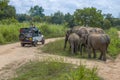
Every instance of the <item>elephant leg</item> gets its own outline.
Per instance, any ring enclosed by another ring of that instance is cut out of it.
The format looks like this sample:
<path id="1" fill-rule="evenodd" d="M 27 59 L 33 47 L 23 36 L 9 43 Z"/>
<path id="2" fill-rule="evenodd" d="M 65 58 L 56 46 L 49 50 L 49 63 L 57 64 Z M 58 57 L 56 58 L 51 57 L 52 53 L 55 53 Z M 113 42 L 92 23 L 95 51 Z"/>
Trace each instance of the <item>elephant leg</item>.
<path id="1" fill-rule="evenodd" d="M 67 36 L 65 39 L 64 46 L 64 51 L 65 49 L 67 44 L 68 38 Z"/>
<path id="2" fill-rule="evenodd" d="M 80 47 L 80 51 L 82 57 L 82 49 L 83 45 L 81 43 Z"/>
<path id="3" fill-rule="evenodd" d="M 69 51 L 71 50 L 71 46 L 70 44 Z"/>
<path id="4" fill-rule="evenodd" d="M 78 46 L 77 45 L 73 46 L 75 47 L 75 54 L 77 54 Z"/>
<path id="5" fill-rule="evenodd" d="M 101 53 L 99 59 L 102 60 L 103 53 L 104 52 L 100 51 Z"/>
<path id="6" fill-rule="evenodd" d="M 84 44 L 83 45 L 84 48 L 83 49 L 85 53 L 86 49 L 86 48 Z"/>
<path id="7" fill-rule="evenodd" d="M 103 55 L 103 61 L 106 61 L 106 54 L 104 50 Z"/>
<path id="8" fill-rule="evenodd" d="M 94 54 L 93 58 L 96 58 L 96 53 L 94 48 L 93 50 L 93 54 Z"/>
<path id="9" fill-rule="evenodd" d="M 71 42 L 71 54 L 74 54 L 74 46 Z"/>
<path id="10" fill-rule="evenodd" d="M 88 58 L 91 58 L 91 51 L 89 47 L 88 50 Z"/>

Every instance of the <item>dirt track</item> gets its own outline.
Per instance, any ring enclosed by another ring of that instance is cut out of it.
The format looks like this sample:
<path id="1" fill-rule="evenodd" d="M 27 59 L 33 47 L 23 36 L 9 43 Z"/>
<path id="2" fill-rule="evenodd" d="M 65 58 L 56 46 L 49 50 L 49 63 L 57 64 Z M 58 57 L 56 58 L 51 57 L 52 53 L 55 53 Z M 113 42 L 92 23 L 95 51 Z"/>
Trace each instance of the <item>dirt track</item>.
<path id="1" fill-rule="evenodd" d="M 106 80 L 120 80 L 120 56 L 118 56 L 118 57 L 115 61 L 109 60 L 106 61 L 108 62 L 105 62 L 97 60 L 96 61 L 94 60 L 78 59 L 73 58 L 65 57 L 54 55 L 45 54 L 41 52 L 41 50 L 36 49 L 39 47 L 42 47 L 42 45 L 38 45 L 38 47 L 21 47 L 20 44 L 21 43 L 16 43 L 12 44 L 4 45 L 0 46 L 0 80 L 8 80 L 6 79 L 11 77 L 12 76 L 16 76 L 14 75 L 15 73 L 15 69 L 23 64 L 27 61 L 35 59 L 41 59 L 50 57 L 55 58 L 61 59 L 61 58 L 65 61 L 63 62 L 71 63 L 79 65 L 80 63 L 80 62 L 90 68 L 96 66 L 98 69 L 98 75 L 102 77 Z M 48 39 L 47 38 L 46 43 L 52 42 L 50 41 L 54 41 L 61 38 L 53 38 L 52 39 Z"/>

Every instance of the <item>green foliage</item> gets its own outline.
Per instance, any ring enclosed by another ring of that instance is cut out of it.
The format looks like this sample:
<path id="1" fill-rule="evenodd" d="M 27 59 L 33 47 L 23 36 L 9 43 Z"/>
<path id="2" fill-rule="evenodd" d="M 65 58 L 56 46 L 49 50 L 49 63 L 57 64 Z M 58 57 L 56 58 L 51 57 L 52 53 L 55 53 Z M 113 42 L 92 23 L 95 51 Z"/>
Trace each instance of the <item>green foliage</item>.
<path id="1" fill-rule="evenodd" d="M 33 17 L 36 16 L 43 17 L 44 16 L 43 11 L 44 13 L 44 9 L 43 8 L 38 6 L 38 5 L 35 6 L 30 8 L 29 13 L 31 14 L 29 15 Z"/>
<path id="2" fill-rule="evenodd" d="M 51 14 L 51 23 L 56 24 L 63 24 L 64 20 L 64 16 L 62 12 L 58 11 L 59 12 L 55 12 L 52 16 Z"/>
<path id="3" fill-rule="evenodd" d="M 71 28 L 71 27 L 75 26 L 74 17 L 74 16 L 69 13 L 65 14 L 64 18 L 65 22 L 64 23 L 66 26 Z"/>
<path id="4" fill-rule="evenodd" d="M 85 25 L 83 26 L 89 25 L 87 26 L 97 27 L 102 26 L 103 16 L 101 12 L 103 12 L 101 10 L 97 10 L 97 9 L 93 7 L 91 8 L 77 9 L 74 13 L 75 22 L 80 25 Z"/>
<path id="5" fill-rule="evenodd" d="M 20 22 L 31 21 L 32 19 L 29 15 L 25 14 L 16 14 L 16 19 Z"/>
<path id="6" fill-rule="evenodd" d="M 10 5 L 8 5 L 9 0 L 0 0 L 0 20 L 10 18 L 15 17 L 16 13 L 16 11 L 14 7 Z"/>
<path id="7" fill-rule="evenodd" d="M 110 37 L 111 40 L 108 51 L 110 52 L 108 54 L 115 58 L 119 53 L 120 51 L 120 41 L 118 33 L 118 30 L 115 28 L 110 28 L 107 32 Z"/>
<path id="8" fill-rule="evenodd" d="M 4 25 L 9 24 L 7 25 L 12 24 L 17 24 L 19 22 L 15 19 L 13 18 L 9 18 L 7 19 L 2 19 L 0 22 L 0 24 L 6 24 Z"/>
<path id="9" fill-rule="evenodd" d="M 104 19 L 102 28 L 105 29 L 109 29 L 111 27 L 111 23 L 108 19 Z"/>
<path id="10" fill-rule="evenodd" d="M 91 70 L 86 68 L 85 66 L 81 65 L 76 68 L 73 67 L 75 66 L 70 64 L 64 63 L 63 63 L 55 61 L 37 61 L 35 62 L 30 62 L 18 69 L 17 72 L 18 77 L 11 79 L 14 80 L 102 80 L 97 76 L 96 72 L 96 68 L 94 68 Z"/>
<path id="11" fill-rule="evenodd" d="M 64 25 L 59 25 L 45 24 L 43 23 L 39 28 L 41 31 L 45 36 L 46 37 L 48 38 L 53 37 L 59 37 L 57 36 L 61 37 L 64 36 L 66 28 L 65 29 Z"/>
<path id="12" fill-rule="evenodd" d="M 12 24 L 6 25 L 8 24 L 0 25 L 0 44 L 3 44 L 13 42 L 18 41 L 19 29 L 24 25 L 20 24 L 16 23 L 18 24 Z"/>

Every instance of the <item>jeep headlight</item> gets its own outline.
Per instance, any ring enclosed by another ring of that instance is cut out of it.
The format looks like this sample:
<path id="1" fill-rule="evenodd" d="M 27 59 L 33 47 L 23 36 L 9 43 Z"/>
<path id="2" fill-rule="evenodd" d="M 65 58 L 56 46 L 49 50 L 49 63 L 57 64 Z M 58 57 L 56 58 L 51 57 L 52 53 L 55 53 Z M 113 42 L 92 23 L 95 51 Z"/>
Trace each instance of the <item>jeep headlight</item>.
<path id="1" fill-rule="evenodd" d="M 44 37 L 42 34 L 41 37 Z"/>
<path id="2" fill-rule="evenodd" d="M 29 40 L 32 41 L 32 38 L 30 36 Z"/>

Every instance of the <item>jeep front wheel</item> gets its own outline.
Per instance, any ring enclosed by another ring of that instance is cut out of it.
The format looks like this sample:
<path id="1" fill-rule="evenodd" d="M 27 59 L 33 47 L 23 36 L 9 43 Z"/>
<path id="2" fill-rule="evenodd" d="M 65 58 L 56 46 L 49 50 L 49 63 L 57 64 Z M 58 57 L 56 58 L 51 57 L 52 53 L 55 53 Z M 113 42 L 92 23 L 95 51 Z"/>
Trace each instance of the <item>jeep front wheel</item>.
<path id="1" fill-rule="evenodd" d="M 44 39 L 41 41 L 43 45 L 44 43 L 45 45 L 45 39 Z"/>

